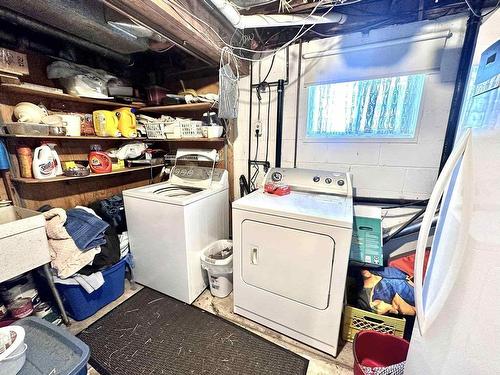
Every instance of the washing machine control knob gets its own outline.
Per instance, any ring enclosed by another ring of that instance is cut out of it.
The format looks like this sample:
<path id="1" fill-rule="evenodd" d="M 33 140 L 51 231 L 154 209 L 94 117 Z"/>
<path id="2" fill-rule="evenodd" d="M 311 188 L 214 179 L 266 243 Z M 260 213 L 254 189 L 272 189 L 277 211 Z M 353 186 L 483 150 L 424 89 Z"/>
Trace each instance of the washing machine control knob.
<path id="1" fill-rule="evenodd" d="M 343 186 L 345 183 L 345 181 L 341 179 L 342 180 L 338 180 L 337 183 L 339 186 Z"/>
<path id="2" fill-rule="evenodd" d="M 279 172 L 274 172 L 271 177 L 274 182 L 278 182 L 282 180 L 282 174 Z"/>
<path id="3" fill-rule="evenodd" d="M 332 179 L 330 178 L 326 178 L 325 181 L 326 184 L 331 184 L 332 183 Z"/>
<path id="4" fill-rule="evenodd" d="M 319 176 L 315 176 L 314 178 L 313 176 L 313 181 L 315 182 L 319 182 L 320 181 L 320 177 Z"/>

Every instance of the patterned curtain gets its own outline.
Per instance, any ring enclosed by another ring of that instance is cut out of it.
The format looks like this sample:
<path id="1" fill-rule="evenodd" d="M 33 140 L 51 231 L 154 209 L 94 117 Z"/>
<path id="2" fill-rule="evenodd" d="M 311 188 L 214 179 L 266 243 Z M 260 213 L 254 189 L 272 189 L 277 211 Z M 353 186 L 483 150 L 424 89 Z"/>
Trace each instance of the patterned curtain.
<path id="1" fill-rule="evenodd" d="M 425 78 L 425 74 L 412 75 L 342 83 L 326 84 L 310 86 L 308 92 L 307 137 L 368 137 L 410 138 L 414 136 L 417 123 Z"/>

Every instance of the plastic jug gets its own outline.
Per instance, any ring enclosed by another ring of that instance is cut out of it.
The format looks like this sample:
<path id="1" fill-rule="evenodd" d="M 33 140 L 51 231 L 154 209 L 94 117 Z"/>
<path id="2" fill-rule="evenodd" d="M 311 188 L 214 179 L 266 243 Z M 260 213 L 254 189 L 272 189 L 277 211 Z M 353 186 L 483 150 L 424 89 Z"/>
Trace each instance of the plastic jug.
<path id="1" fill-rule="evenodd" d="M 93 112 L 93 119 L 94 127 L 96 135 L 106 137 L 120 137 L 121 133 L 118 129 L 118 118 L 115 112 L 111 111 L 103 110 L 98 110 Z"/>
<path id="2" fill-rule="evenodd" d="M 56 173 L 56 175 L 63 175 L 62 165 L 59 157 L 55 149 L 56 144 L 52 143 L 47 143 L 47 146 L 49 146 L 51 150 L 53 157 L 55 165 Z"/>
<path id="3" fill-rule="evenodd" d="M 137 131 L 136 129 L 137 123 L 134 109 L 126 107 L 116 109 L 116 115 L 118 119 L 118 128 L 123 136 L 129 138 L 133 138 L 137 137 Z"/>
<path id="4" fill-rule="evenodd" d="M 51 149 L 48 145 L 44 144 L 35 149 L 33 156 L 33 174 L 36 179 L 43 179 L 55 177 L 57 172 L 56 168 L 56 164 L 53 153 Z"/>
<path id="5" fill-rule="evenodd" d="M 102 151 L 101 146 L 97 145 L 91 145 L 91 150 L 88 156 L 89 166 L 92 172 L 99 174 L 100 173 L 108 173 L 112 171 L 112 160 L 110 156 L 106 153 Z"/>

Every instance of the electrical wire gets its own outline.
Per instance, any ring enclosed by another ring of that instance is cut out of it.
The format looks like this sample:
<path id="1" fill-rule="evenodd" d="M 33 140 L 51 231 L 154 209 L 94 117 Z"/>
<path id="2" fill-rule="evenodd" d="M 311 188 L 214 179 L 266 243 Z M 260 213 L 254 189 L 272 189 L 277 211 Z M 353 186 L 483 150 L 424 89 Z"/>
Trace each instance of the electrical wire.
<path id="1" fill-rule="evenodd" d="M 260 169 L 258 164 L 257 163 L 258 154 L 259 146 L 259 138 L 257 135 L 256 140 L 256 147 L 255 156 L 253 162 L 254 172 L 250 180 L 250 184 L 253 190 L 256 190 L 256 185 L 255 183 L 258 176 L 259 172 Z"/>
<path id="2" fill-rule="evenodd" d="M 276 54 L 274 54 L 272 58 L 270 66 L 268 71 L 265 77 L 259 84 L 260 85 L 265 82 L 266 82 L 266 81 L 270 74 L 273 67 L 276 56 Z"/>
<path id="3" fill-rule="evenodd" d="M 312 24 L 305 30 L 304 29 L 307 23 L 307 19 L 311 17 L 316 11 L 320 5 L 324 5 L 325 0 L 320 0 L 310 13 L 304 18 L 304 22 L 295 36 L 285 44 L 276 49 L 270 50 L 256 50 L 234 46 L 226 42 L 214 28 L 205 21 L 196 16 L 182 5 L 173 0 L 163 0 L 165 1 L 181 10 L 186 14 L 208 27 L 226 47 L 230 48 L 235 57 L 241 60 L 252 62 L 258 62 L 268 58 L 292 44 L 319 23 L 319 20 Z M 268 53 L 270 54 L 258 59 L 254 59 L 234 54 L 233 49 L 253 53 Z M 220 51 L 223 49 L 215 43 L 206 33 L 202 33 L 199 29 L 195 27 L 183 18 L 184 21 L 188 24 L 196 31 L 204 36 L 208 40 Z M 330 13 L 339 1 L 335 1 L 318 19 L 324 19 L 328 13 Z"/>
<path id="4" fill-rule="evenodd" d="M 269 153 L 269 140 L 270 122 L 270 118 L 271 98 L 271 90 L 268 84 L 268 103 L 266 132 L 266 143 L 265 160 L 266 164 L 265 168 L 267 168 L 268 159 Z M 265 172 L 267 172 L 266 169 Z"/>
<path id="5" fill-rule="evenodd" d="M 469 0 L 465 0 L 465 2 L 467 5 L 472 14 L 476 17 L 481 18 L 485 17 L 492 13 L 499 8 L 500 4 L 500 0 L 497 0 L 497 2 L 493 9 L 486 13 L 482 15 L 477 13 L 476 12 L 469 2 Z"/>

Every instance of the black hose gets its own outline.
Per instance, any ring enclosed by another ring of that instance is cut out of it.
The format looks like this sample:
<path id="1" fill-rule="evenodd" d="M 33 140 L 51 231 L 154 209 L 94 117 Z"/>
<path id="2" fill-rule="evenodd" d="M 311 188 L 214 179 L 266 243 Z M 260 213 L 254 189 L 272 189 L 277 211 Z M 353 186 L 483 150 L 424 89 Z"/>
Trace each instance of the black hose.
<path id="1" fill-rule="evenodd" d="M 395 237 L 406 228 L 418 219 L 425 212 L 427 207 L 425 207 L 420 210 L 406 222 L 399 227 L 396 231 L 383 239 L 383 244 L 385 244 Z"/>

